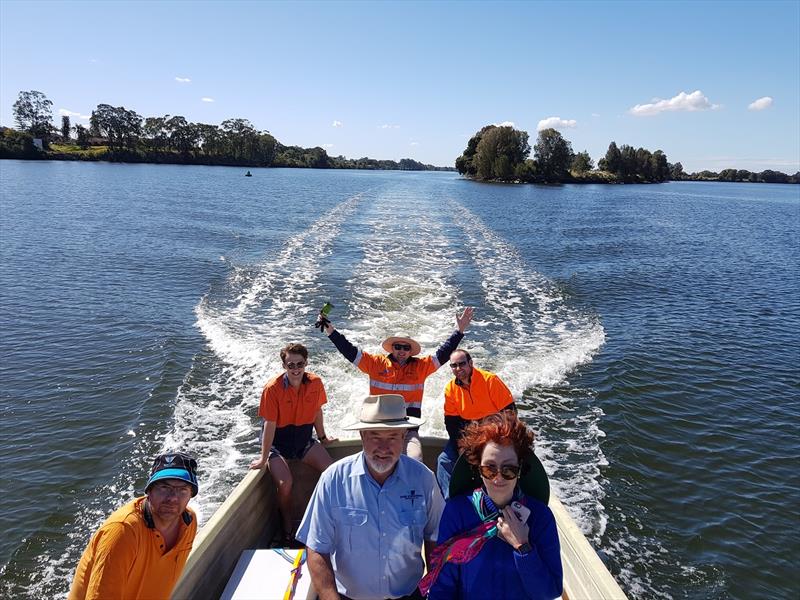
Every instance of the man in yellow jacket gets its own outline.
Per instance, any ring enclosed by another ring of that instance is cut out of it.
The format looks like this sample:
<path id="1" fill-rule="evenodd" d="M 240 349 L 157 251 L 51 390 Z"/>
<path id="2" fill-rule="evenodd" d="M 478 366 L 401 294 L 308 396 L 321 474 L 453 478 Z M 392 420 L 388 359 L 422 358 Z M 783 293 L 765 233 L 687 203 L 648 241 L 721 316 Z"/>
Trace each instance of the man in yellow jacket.
<path id="1" fill-rule="evenodd" d="M 157 456 L 154 461 L 145 491 L 147 495 L 135 499 L 115 511 L 93 535 L 78 564 L 67 600 L 145 600 L 168 599 L 184 567 L 197 531 L 197 521 L 194 512 L 188 507 L 189 499 L 198 493 L 197 464 L 194 458 L 181 453 L 168 453 Z"/>
<path id="2" fill-rule="evenodd" d="M 437 477 L 444 499 L 448 498 L 448 491 L 451 474 L 458 456 L 458 442 L 465 427 L 470 421 L 478 421 L 488 416 L 506 410 L 516 411 L 516 406 L 511 392 L 497 375 L 474 367 L 471 356 L 467 351 L 458 349 L 452 352 L 450 359 L 450 365 L 454 378 L 445 386 L 444 421 L 450 439 L 437 460 Z"/>

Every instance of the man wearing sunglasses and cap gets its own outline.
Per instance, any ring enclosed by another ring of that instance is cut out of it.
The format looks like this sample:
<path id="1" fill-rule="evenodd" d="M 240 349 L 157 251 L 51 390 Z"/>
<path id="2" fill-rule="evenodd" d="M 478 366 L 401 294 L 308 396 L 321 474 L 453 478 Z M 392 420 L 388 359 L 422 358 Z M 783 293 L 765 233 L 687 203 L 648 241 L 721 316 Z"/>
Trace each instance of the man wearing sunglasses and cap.
<path id="1" fill-rule="evenodd" d="M 444 503 L 433 474 L 425 465 L 402 454 L 405 430 L 422 424 L 423 419 L 407 416 L 403 397 L 395 394 L 367 396 L 363 403 L 359 419 L 343 429 L 360 431 L 364 451 L 335 463 L 323 472 L 311 498 L 296 536 L 308 549 L 307 562 L 314 587 L 322 600 L 423 599 L 416 588 L 424 568 L 421 551 L 424 543 L 427 557 L 435 539 Z"/>
<path id="2" fill-rule="evenodd" d="M 450 365 L 454 378 L 446 385 L 444 393 L 444 418 L 449 440 L 438 459 L 436 476 L 443 494 L 447 499 L 451 474 L 455 463 L 458 458 L 458 442 L 465 427 L 471 422 L 478 421 L 490 415 L 506 411 L 516 413 L 516 407 L 512 394 L 502 380 L 495 373 L 475 368 L 470 354 L 465 350 L 455 350 L 450 356 Z"/>
<path id="3" fill-rule="evenodd" d="M 320 321 L 326 334 L 342 355 L 370 378 L 370 394 L 375 395 L 391 393 L 402 395 L 406 403 L 407 415 L 421 418 L 421 404 L 423 396 L 425 380 L 447 362 L 451 354 L 458 346 L 473 316 L 473 307 L 466 307 L 460 315 L 456 315 L 456 329 L 451 335 L 438 349 L 435 354 L 421 357 L 416 356 L 421 352 L 421 345 L 409 336 L 404 334 L 396 334 L 385 339 L 381 345 L 388 354 L 384 355 L 371 354 L 363 351 L 352 344 L 332 325 L 325 315 L 320 314 Z M 403 453 L 422 462 L 422 447 L 417 428 L 412 428 L 407 431 Z"/>
<path id="4" fill-rule="evenodd" d="M 146 495 L 135 499 L 115 511 L 93 535 L 78 564 L 67 600 L 144 599 L 168 599 L 187 561 L 197 530 L 196 516 L 188 506 L 190 499 L 198 494 L 197 464 L 194 458 L 178 452 L 161 454 L 155 458 L 145 490 Z"/>

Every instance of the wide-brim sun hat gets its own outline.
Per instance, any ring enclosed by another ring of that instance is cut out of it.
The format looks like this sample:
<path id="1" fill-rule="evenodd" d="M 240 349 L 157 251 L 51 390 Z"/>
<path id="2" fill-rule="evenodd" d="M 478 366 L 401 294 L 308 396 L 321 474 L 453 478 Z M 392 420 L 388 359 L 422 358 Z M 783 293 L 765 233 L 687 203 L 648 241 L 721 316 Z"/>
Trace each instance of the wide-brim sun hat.
<path id="1" fill-rule="evenodd" d="M 415 356 L 421 352 L 421 347 L 419 343 L 408 335 L 401 333 L 399 333 L 389 337 L 382 343 L 382 348 L 387 352 L 391 354 L 394 350 L 392 346 L 395 343 L 401 343 L 410 345 L 411 347 L 410 355 Z"/>
<path id="2" fill-rule="evenodd" d="M 368 395 L 362 402 L 359 418 L 354 422 L 344 426 L 344 430 L 394 429 L 405 429 L 418 427 L 425 422 L 422 418 L 411 417 L 406 414 L 405 399 L 399 394 Z"/>
<path id="3" fill-rule="evenodd" d="M 549 481 L 543 466 L 532 450 L 522 457 L 520 463 L 523 467 L 518 482 L 522 492 L 546 504 L 549 500 L 550 490 Z M 477 469 L 470 464 L 462 453 L 454 467 L 449 486 L 449 497 L 454 497 L 458 495 L 471 492 L 475 489 L 482 486 L 482 479 Z"/>
<path id="4" fill-rule="evenodd" d="M 192 497 L 196 496 L 198 492 L 197 469 L 197 462 L 193 457 L 179 452 L 171 452 L 159 455 L 154 460 L 149 479 L 145 488 L 145 492 L 148 492 L 153 484 L 157 481 L 171 479 L 181 480 L 190 484 L 192 491 Z"/>

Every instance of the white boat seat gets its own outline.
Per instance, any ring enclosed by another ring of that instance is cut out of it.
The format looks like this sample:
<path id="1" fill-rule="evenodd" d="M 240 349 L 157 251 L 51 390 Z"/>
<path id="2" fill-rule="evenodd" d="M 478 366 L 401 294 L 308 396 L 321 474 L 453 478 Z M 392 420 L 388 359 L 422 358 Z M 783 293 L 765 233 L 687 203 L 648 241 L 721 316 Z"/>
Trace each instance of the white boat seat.
<path id="1" fill-rule="evenodd" d="M 282 600 L 289 585 L 293 564 L 289 559 L 294 560 L 301 549 L 249 549 L 243 551 L 220 598 L 224 600 Z M 306 563 L 302 565 L 293 600 L 314 600 L 316 596 Z"/>

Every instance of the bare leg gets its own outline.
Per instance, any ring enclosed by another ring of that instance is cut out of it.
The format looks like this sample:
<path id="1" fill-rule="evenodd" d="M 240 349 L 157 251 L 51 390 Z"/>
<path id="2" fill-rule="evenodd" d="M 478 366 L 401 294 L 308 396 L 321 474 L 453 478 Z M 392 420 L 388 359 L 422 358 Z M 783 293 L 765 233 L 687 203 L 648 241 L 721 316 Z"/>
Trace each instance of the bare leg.
<path id="1" fill-rule="evenodd" d="M 319 443 L 314 443 L 303 458 L 302 461 L 321 472 L 333 463 L 332 459 L 325 448 Z"/>
<path id="2" fill-rule="evenodd" d="M 423 455 L 422 446 L 418 430 L 408 430 L 405 437 L 403 453 L 416 460 L 422 462 L 423 460 Z"/>
<path id="3" fill-rule="evenodd" d="M 288 464 L 282 456 L 278 456 L 269 460 L 269 470 L 277 489 L 278 503 L 284 528 L 284 532 L 287 536 L 292 534 L 291 514 L 291 493 L 293 482 L 292 476 Z"/>

